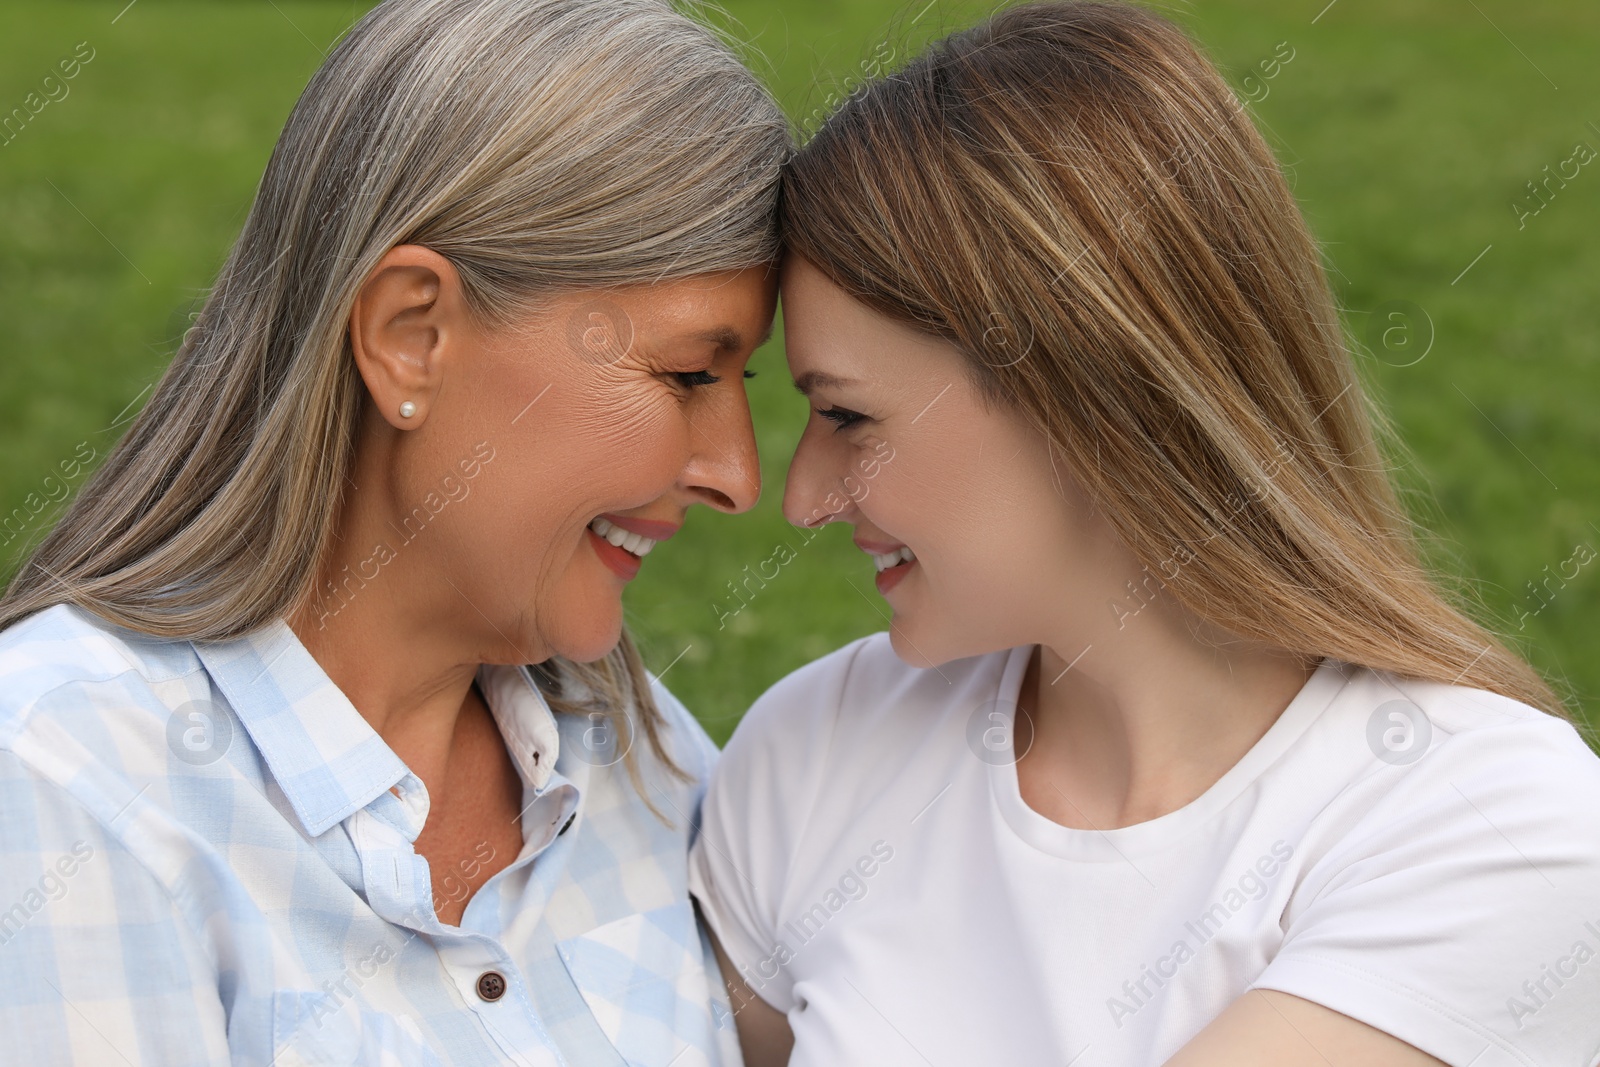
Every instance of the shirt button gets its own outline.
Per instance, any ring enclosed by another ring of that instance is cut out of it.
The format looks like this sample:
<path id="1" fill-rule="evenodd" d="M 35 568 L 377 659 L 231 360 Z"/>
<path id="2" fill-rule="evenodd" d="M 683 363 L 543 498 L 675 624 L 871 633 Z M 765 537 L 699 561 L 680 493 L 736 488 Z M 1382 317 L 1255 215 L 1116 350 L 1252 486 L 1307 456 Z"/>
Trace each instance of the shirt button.
<path id="1" fill-rule="evenodd" d="M 558 832 L 558 836 L 565 834 L 575 820 L 575 813 L 572 813 Z"/>
<path id="2" fill-rule="evenodd" d="M 480 975 L 476 984 L 476 990 L 479 998 L 487 1002 L 495 1002 L 502 998 L 507 988 L 506 981 L 503 975 L 496 971 L 490 970 Z"/>

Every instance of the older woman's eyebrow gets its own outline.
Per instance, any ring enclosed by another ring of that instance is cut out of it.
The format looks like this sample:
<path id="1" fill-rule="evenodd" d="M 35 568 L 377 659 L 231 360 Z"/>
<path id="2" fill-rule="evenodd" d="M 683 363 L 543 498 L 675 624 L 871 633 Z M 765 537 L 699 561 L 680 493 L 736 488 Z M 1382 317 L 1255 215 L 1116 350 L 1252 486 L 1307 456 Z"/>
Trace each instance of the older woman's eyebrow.
<path id="1" fill-rule="evenodd" d="M 794 382 L 796 388 L 800 393 L 809 396 L 811 392 L 818 388 L 831 387 L 840 387 L 857 383 L 854 379 L 842 378 L 822 371 L 814 370 L 801 374 Z"/>
<path id="2" fill-rule="evenodd" d="M 710 342 L 722 350 L 739 351 L 745 347 L 743 334 L 734 327 L 723 325 L 695 334 L 693 339 Z M 755 343 L 754 348 L 759 348 L 772 338 L 774 329 L 770 323 L 765 332 Z"/>

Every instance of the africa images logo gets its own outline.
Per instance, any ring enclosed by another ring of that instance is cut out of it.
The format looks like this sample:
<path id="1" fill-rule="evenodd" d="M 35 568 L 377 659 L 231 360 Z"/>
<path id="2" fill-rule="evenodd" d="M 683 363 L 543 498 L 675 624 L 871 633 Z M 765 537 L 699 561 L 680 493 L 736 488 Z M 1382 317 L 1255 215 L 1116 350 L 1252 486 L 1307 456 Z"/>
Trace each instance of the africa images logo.
<path id="1" fill-rule="evenodd" d="M 233 735 L 233 725 L 228 715 L 211 702 L 188 701 L 173 710 L 168 719 L 166 733 L 169 750 L 180 760 L 194 766 L 206 766 L 222 758 L 228 752 Z"/>

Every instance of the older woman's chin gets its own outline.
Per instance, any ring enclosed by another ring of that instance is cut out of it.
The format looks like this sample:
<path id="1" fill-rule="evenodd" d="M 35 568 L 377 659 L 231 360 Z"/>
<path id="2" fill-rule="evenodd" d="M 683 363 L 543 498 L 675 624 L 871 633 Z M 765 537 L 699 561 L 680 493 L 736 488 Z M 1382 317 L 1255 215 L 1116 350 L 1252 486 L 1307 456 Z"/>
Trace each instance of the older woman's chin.
<path id="1" fill-rule="evenodd" d="M 620 600 L 609 603 L 598 601 L 562 614 L 553 626 L 548 626 L 538 643 L 549 656 L 581 663 L 595 662 L 603 658 L 615 649 L 621 637 L 623 620 Z"/>

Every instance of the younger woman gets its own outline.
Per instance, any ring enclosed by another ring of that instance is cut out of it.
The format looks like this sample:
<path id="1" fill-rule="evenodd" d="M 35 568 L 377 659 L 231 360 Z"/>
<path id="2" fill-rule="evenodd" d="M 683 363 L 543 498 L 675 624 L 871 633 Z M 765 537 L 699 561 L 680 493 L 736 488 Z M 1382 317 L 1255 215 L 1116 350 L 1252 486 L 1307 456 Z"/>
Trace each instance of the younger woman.
<path id="1" fill-rule="evenodd" d="M 1053 2 L 1011 9 L 855 94 L 801 152 L 786 178 L 785 324 L 791 372 L 814 409 L 790 470 L 784 509 L 793 523 L 849 522 L 893 612 L 892 626 L 794 672 L 757 701 L 724 752 L 691 861 L 691 885 L 720 940 L 749 1064 L 795 1064 L 1238 1067 L 1242 1065 L 1591 1065 L 1600 1047 L 1600 763 L 1526 662 L 1448 603 L 1421 564 L 1391 485 L 1317 252 L 1272 155 L 1221 78 L 1172 24 L 1133 7 Z M 859 456 L 891 447 L 866 496 L 844 484 Z"/>

